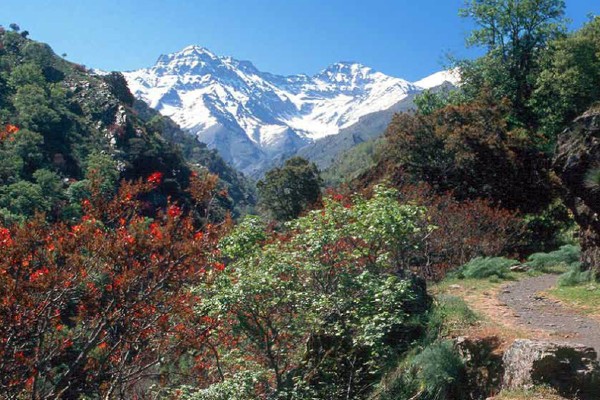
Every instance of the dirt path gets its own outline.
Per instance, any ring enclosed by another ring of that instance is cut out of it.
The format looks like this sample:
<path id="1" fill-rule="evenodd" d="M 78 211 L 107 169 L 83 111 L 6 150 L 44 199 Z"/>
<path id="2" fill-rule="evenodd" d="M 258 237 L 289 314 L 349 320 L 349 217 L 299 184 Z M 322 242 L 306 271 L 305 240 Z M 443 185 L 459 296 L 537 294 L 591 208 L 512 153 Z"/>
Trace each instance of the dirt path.
<path id="1" fill-rule="evenodd" d="M 583 316 L 564 306 L 558 301 L 545 297 L 542 293 L 556 285 L 558 275 L 542 275 L 542 276 L 527 278 L 505 286 L 499 291 L 498 298 L 500 303 L 504 304 L 513 311 L 513 316 L 523 328 L 530 330 L 542 330 L 550 333 L 554 340 L 561 340 L 579 343 L 594 347 L 600 355 L 600 323 L 595 320 Z"/>

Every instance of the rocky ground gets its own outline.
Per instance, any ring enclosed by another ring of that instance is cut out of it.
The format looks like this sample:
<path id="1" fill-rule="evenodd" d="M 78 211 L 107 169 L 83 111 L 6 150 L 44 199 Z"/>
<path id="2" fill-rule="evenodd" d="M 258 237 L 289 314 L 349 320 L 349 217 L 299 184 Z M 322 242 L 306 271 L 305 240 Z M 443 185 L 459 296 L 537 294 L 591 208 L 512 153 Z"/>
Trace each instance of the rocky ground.
<path id="1" fill-rule="evenodd" d="M 583 344 L 592 347 L 600 354 L 600 323 L 595 320 L 576 313 L 559 302 L 544 295 L 544 292 L 555 286 L 558 276 L 547 274 L 539 276 L 528 278 L 515 282 L 503 287 L 498 296 L 501 305 L 505 305 L 512 310 L 512 317 L 518 319 L 518 324 L 527 329 L 542 330 L 546 331 L 557 341 L 564 341 Z"/>

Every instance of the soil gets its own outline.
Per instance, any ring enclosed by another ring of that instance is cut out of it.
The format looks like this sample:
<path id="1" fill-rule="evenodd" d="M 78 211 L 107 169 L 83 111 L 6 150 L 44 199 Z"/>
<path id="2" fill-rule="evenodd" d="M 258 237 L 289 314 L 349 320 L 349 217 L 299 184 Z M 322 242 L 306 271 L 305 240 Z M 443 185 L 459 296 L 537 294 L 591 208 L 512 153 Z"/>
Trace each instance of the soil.
<path id="1" fill-rule="evenodd" d="M 565 306 L 558 301 L 548 297 L 543 293 L 556 285 L 558 276 L 547 274 L 539 276 L 528 278 L 503 286 L 497 295 L 499 305 L 511 309 L 512 322 L 516 321 L 516 325 L 530 331 L 547 334 L 555 341 L 564 341 L 583 344 L 594 348 L 600 354 L 600 322 L 577 313 L 573 310 Z"/>

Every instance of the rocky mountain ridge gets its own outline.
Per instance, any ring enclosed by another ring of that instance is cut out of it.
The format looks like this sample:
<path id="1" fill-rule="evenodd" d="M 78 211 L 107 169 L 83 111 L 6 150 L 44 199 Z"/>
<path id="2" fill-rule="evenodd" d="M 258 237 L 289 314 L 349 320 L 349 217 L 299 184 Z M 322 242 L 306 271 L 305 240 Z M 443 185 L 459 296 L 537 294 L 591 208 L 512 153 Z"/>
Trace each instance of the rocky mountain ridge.
<path id="1" fill-rule="evenodd" d="M 260 71 L 250 62 L 219 56 L 200 46 L 189 46 L 178 52 L 160 56 L 153 67 L 124 73 L 133 94 L 163 114 L 170 117 L 184 129 L 195 135 L 211 148 L 215 148 L 230 163 L 245 173 L 256 176 L 278 160 L 289 156 L 323 138 L 332 136 L 359 123 L 365 116 L 391 109 L 410 96 L 448 81 L 455 84 L 458 78 L 451 72 L 443 71 L 415 83 L 386 75 L 356 62 L 337 62 L 313 76 L 303 75 L 282 76 Z"/>

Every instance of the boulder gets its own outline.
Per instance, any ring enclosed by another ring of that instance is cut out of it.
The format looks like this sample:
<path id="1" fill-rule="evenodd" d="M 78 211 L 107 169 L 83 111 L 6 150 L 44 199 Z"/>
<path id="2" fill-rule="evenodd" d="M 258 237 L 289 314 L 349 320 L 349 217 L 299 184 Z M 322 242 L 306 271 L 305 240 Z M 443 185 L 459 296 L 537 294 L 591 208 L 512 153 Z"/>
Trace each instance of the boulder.
<path id="1" fill-rule="evenodd" d="M 600 168 L 600 107 L 594 107 L 575 120 L 558 138 L 557 147 L 552 167 L 562 182 L 564 202 L 571 210 L 577 223 L 580 227 L 580 241 L 582 249 L 582 263 L 584 268 L 598 270 L 600 266 L 600 197 L 598 193 L 599 188 L 586 184 L 586 177 L 591 170 Z"/>
<path id="2" fill-rule="evenodd" d="M 577 397 L 583 399 L 600 399 L 600 369 L 597 359 L 596 351 L 591 347 L 575 344 L 521 339 L 517 339 L 505 352 L 503 358 L 504 372 L 503 387 L 507 389 L 528 389 L 535 385 L 545 385 L 556 389 L 560 395 L 567 397 Z"/>

